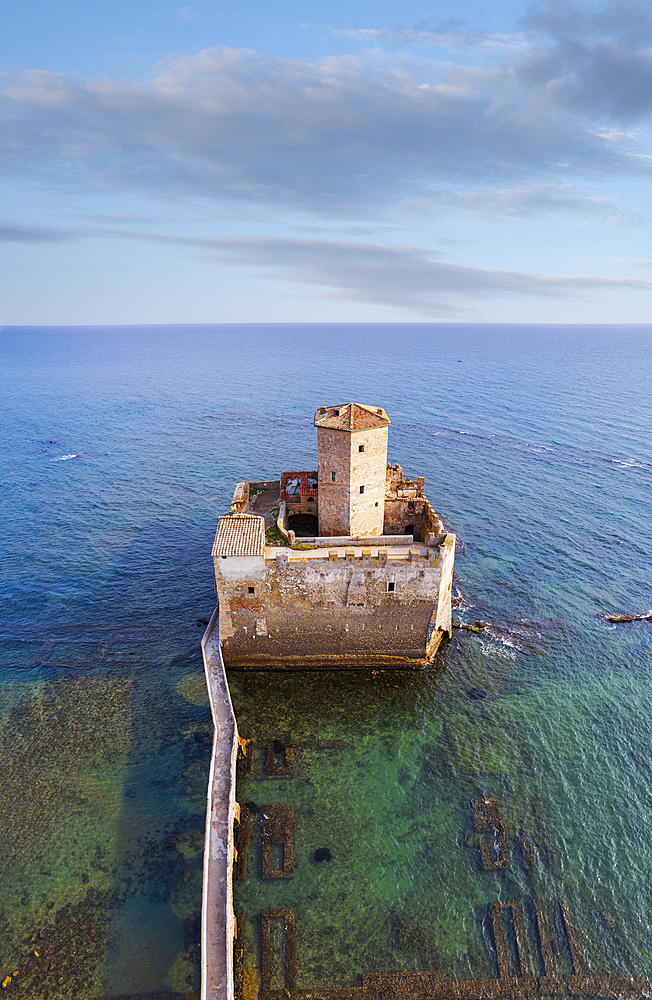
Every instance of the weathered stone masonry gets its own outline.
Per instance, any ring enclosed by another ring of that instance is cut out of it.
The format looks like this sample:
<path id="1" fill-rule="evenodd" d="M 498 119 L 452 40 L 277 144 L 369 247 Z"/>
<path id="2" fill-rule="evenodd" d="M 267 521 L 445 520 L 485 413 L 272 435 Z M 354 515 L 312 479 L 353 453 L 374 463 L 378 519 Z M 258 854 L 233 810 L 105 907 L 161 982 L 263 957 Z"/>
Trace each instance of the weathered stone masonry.
<path id="1" fill-rule="evenodd" d="M 383 408 L 365 407 L 352 403 L 336 407 L 322 407 L 317 411 L 314 421 L 318 431 L 319 533 L 322 536 L 371 536 L 383 534 L 387 450 L 389 418 Z"/>
<path id="2" fill-rule="evenodd" d="M 434 549 L 418 546 L 360 548 L 352 546 L 316 550 L 318 554 L 276 549 L 258 557 L 230 559 L 214 552 L 223 654 L 227 667 L 273 669 L 296 666 L 316 668 L 392 666 L 397 667 L 424 666 L 450 625 L 450 584 L 455 536 L 447 536 L 444 544 Z"/>

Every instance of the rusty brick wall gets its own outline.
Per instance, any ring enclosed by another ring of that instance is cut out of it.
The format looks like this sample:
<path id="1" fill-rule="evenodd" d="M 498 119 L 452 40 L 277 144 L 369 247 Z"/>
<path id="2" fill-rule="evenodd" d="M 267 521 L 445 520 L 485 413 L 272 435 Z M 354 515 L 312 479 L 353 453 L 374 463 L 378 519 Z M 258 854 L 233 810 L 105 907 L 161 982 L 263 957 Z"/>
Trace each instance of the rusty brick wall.
<path id="1" fill-rule="evenodd" d="M 320 536 L 346 536 L 359 537 L 379 535 L 383 533 L 388 428 L 384 427 L 352 432 L 319 427 L 318 432 L 319 523 Z M 362 444 L 365 451 L 358 450 Z M 335 483 L 331 480 L 334 471 Z"/>
<path id="2" fill-rule="evenodd" d="M 350 491 L 351 457 L 350 440 L 351 436 L 348 432 L 318 427 L 318 458 L 319 504 L 318 511 L 320 536 L 348 536 L 350 519 Z M 332 481 L 332 472 L 335 472 L 335 482 Z"/>

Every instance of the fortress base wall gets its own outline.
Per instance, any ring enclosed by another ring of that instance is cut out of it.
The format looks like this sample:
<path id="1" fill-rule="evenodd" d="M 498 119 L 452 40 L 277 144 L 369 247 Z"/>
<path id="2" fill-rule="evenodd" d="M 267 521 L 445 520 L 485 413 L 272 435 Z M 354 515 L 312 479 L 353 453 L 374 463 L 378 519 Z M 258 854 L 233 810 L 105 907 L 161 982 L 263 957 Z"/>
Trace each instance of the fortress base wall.
<path id="1" fill-rule="evenodd" d="M 268 549 L 249 575 L 243 575 L 241 560 L 236 573 L 229 567 L 230 559 L 216 559 L 215 567 L 220 613 L 220 634 L 224 662 L 230 669 L 306 669 L 405 668 L 424 667 L 432 659 L 443 636 L 450 633 L 450 592 L 454 535 L 447 535 L 443 546 L 368 550 L 353 547 L 304 551 Z"/>

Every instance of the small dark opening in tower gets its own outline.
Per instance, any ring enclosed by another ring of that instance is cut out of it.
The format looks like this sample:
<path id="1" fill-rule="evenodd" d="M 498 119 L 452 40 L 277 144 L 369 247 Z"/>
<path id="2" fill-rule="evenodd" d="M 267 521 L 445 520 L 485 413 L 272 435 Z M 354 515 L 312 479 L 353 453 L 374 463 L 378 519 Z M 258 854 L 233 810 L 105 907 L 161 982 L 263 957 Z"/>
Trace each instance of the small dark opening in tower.
<path id="1" fill-rule="evenodd" d="M 254 595 L 255 591 L 255 589 L 253 586 L 249 586 L 248 588 L 248 592 L 250 595 Z"/>
<path id="2" fill-rule="evenodd" d="M 405 535 L 414 535 L 414 525 L 407 525 L 404 530 Z"/>
<path id="3" fill-rule="evenodd" d="M 334 482 L 336 481 L 336 474 L 334 470 L 332 473 L 331 471 L 331 481 Z"/>
<path id="4" fill-rule="evenodd" d="M 361 487 L 360 485 L 360 494 L 363 494 L 365 488 L 363 484 Z"/>
<path id="5" fill-rule="evenodd" d="M 333 411 L 333 415 L 335 416 L 339 416 L 340 412 L 339 409 L 337 409 Z"/>
<path id="6" fill-rule="evenodd" d="M 364 444 L 360 444 L 362 445 L 359 445 L 359 452 L 364 454 L 365 448 Z"/>
<path id="7" fill-rule="evenodd" d="M 395 592 L 395 581 L 388 581 L 387 586 L 387 590 L 390 594 L 391 593 Z"/>

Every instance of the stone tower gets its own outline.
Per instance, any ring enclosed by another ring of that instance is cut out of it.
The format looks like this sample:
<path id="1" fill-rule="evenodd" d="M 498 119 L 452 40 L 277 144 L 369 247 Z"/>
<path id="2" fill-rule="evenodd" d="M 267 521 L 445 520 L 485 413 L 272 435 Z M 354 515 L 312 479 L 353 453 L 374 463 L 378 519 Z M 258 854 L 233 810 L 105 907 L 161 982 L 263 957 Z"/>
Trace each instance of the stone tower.
<path id="1" fill-rule="evenodd" d="M 323 537 L 342 536 L 361 537 L 383 535 L 386 479 L 388 427 L 391 422 L 385 410 L 381 408 L 349 403 L 337 406 L 321 407 L 316 411 L 314 423 L 318 430 L 318 505 L 319 535 Z"/>

